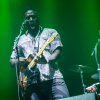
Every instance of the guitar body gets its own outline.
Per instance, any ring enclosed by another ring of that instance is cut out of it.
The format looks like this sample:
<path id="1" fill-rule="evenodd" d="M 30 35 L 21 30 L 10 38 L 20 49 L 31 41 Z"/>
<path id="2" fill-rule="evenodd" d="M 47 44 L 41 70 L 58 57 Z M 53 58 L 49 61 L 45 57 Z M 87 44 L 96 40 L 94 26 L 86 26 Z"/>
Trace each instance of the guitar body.
<path id="1" fill-rule="evenodd" d="M 34 67 L 30 69 L 27 67 L 29 64 L 33 59 L 32 55 L 28 55 L 30 56 L 25 60 L 27 61 L 22 62 L 20 65 L 20 71 L 21 71 L 19 76 L 20 84 L 21 88 L 24 88 L 26 91 L 26 89 L 29 85 L 33 83 L 37 83 L 38 82 L 40 78 L 39 79 L 40 74 L 38 68 L 37 69 L 35 65 Z"/>

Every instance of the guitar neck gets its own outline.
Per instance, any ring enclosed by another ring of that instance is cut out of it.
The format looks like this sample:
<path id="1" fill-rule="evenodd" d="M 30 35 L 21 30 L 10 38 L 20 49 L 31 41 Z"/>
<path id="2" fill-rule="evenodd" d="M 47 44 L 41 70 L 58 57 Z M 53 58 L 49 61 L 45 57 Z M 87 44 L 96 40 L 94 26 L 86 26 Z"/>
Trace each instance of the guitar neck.
<path id="1" fill-rule="evenodd" d="M 39 56 L 40 58 L 40 56 L 48 45 L 50 43 L 55 39 L 58 34 L 59 33 L 54 33 L 45 43 L 39 50 L 39 51 L 34 58 L 30 63 L 28 66 L 29 69 L 33 68 L 36 64 L 36 59 L 37 61 Z"/>

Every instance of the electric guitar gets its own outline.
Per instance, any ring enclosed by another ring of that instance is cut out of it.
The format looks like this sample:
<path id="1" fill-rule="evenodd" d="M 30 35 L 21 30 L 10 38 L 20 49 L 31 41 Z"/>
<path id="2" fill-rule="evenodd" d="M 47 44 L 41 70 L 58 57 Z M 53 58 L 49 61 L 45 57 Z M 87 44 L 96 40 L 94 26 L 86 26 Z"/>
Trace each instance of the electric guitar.
<path id="1" fill-rule="evenodd" d="M 25 90 L 30 83 L 31 82 L 32 84 L 31 80 L 35 82 L 33 83 L 36 83 L 38 78 L 39 72 L 38 68 L 36 68 L 36 65 L 39 58 L 45 49 L 48 45 L 50 43 L 57 37 L 58 33 L 54 33 L 51 37 L 50 36 L 41 48 L 40 48 L 38 52 L 34 58 L 30 55 L 29 56 L 26 60 L 27 63 L 28 61 L 28 64 L 23 64 L 25 65 L 24 68 L 22 63 L 20 66 L 20 68 L 21 72 L 19 76 L 19 80 L 21 88 L 22 87 L 24 87 Z"/>

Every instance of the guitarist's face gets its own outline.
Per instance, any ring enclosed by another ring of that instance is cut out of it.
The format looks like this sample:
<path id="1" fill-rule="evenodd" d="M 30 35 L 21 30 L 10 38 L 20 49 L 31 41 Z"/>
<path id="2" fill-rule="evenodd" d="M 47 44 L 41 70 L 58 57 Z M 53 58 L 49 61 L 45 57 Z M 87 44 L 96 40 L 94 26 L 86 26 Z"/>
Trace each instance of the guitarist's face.
<path id="1" fill-rule="evenodd" d="M 25 14 L 26 26 L 29 31 L 29 32 L 33 31 L 35 31 L 33 32 L 38 31 L 39 25 L 39 19 L 35 11 L 31 10 L 28 10 Z"/>

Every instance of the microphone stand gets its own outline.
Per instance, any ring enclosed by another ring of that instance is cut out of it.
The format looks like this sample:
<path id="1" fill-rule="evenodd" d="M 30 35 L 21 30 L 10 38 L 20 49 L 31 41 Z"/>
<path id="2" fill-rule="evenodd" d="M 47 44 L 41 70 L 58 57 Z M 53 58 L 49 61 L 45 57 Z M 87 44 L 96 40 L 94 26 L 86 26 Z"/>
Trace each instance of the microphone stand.
<path id="1" fill-rule="evenodd" d="M 99 45 L 100 40 L 98 39 L 97 43 L 96 43 L 94 48 L 91 54 L 92 57 L 94 53 L 96 62 L 97 66 L 97 70 L 99 75 L 99 83 L 100 81 L 100 63 L 99 65 L 97 54 L 98 56 L 97 52 L 98 50 L 97 49 L 98 43 Z"/>
<path id="2" fill-rule="evenodd" d="M 20 90 L 19 79 L 19 75 L 21 75 L 20 72 L 20 66 L 19 61 L 19 57 L 18 44 L 19 39 L 23 31 L 24 27 L 25 21 L 24 21 L 21 26 L 19 35 L 15 38 L 14 42 L 14 46 L 13 49 L 16 49 L 17 56 L 18 62 L 16 65 L 16 74 L 17 80 L 18 94 L 18 100 L 22 100 L 20 98 Z M 25 100 L 24 93 L 22 93 L 22 96 L 24 100 Z"/>

